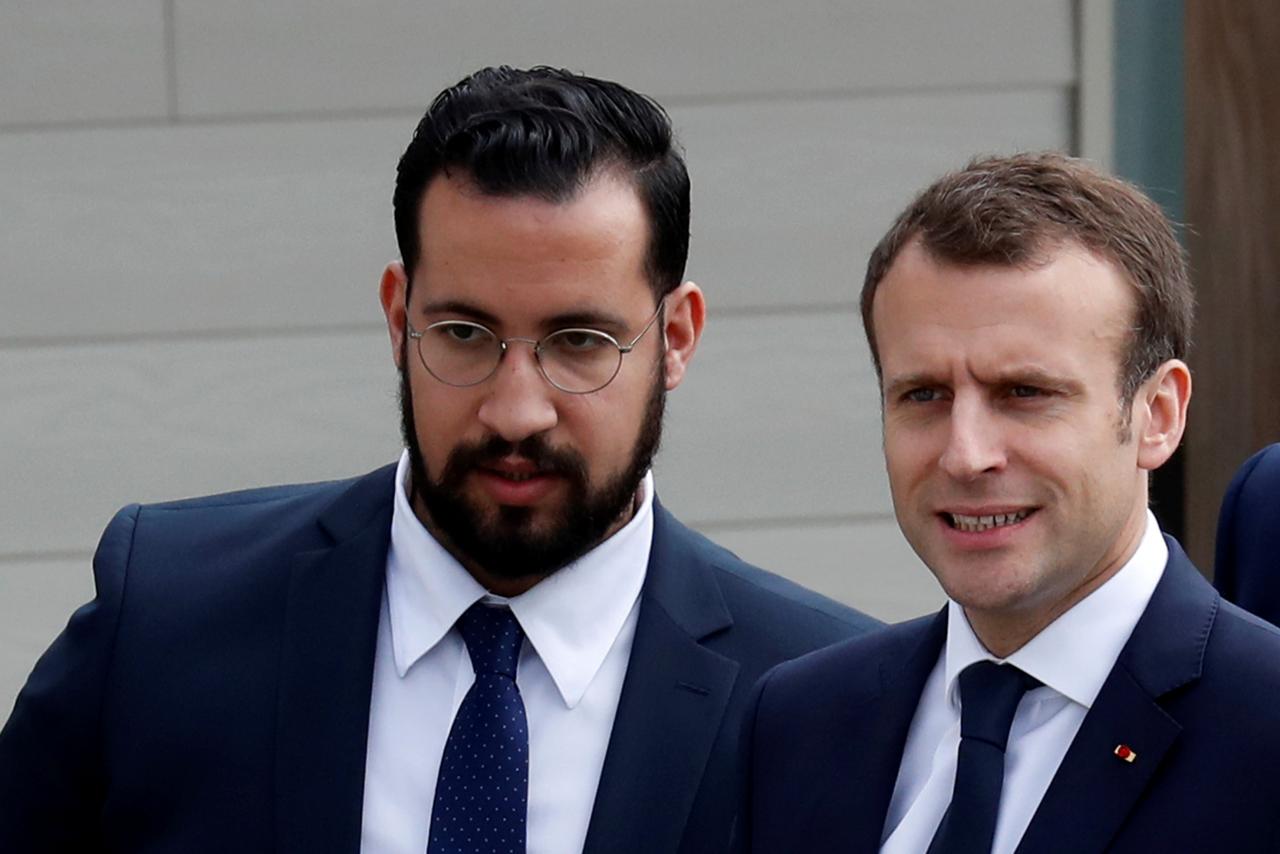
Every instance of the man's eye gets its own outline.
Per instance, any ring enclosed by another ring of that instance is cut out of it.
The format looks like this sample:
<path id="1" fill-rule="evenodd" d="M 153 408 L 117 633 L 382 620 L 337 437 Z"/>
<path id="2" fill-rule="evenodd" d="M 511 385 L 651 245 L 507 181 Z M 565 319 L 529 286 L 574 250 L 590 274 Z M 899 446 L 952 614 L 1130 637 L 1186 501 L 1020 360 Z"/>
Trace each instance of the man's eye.
<path id="1" fill-rule="evenodd" d="M 916 403 L 924 403 L 938 400 L 940 396 L 936 389 L 928 388 L 919 388 L 910 390 L 903 395 L 903 400 Z"/>
<path id="2" fill-rule="evenodd" d="M 565 353 L 575 353 L 579 354 L 593 351 L 609 343 L 609 342 L 602 334 L 586 330 L 565 330 L 551 335 L 547 342 L 549 346 Z"/>
<path id="3" fill-rule="evenodd" d="M 1011 396 L 1018 398 L 1032 398 L 1042 396 L 1044 393 L 1042 389 L 1033 386 L 1025 385 L 1018 385 L 1012 387 L 1010 391 Z"/>
<path id="4" fill-rule="evenodd" d="M 447 334 L 451 337 L 459 341 L 470 341 L 480 336 L 480 331 L 473 327 L 457 325 L 447 327 Z"/>
<path id="5" fill-rule="evenodd" d="M 491 334 L 481 327 L 464 323 L 447 323 L 434 327 L 434 330 L 441 339 L 450 344 L 475 344 L 482 343 L 492 338 Z"/>

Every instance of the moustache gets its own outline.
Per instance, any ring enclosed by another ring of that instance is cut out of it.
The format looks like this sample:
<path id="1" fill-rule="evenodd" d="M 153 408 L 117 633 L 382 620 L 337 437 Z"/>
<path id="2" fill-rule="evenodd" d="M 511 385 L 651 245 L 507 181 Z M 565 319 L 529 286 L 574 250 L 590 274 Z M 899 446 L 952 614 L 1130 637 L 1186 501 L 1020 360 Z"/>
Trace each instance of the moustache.
<path id="1" fill-rule="evenodd" d="M 443 484 L 459 483 L 466 473 L 476 468 L 490 467 L 507 458 L 518 457 L 532 464 L 538 474 L 556 475 L 580 482 L 586 482 L 586 463 L 582 456 L 574 450 L 552 447 L 542 435 L 532 435 L 515 443 L 497 436 L 493 436 L 475 443 L 459 446 L 451 453 L 442 474 Z"/>

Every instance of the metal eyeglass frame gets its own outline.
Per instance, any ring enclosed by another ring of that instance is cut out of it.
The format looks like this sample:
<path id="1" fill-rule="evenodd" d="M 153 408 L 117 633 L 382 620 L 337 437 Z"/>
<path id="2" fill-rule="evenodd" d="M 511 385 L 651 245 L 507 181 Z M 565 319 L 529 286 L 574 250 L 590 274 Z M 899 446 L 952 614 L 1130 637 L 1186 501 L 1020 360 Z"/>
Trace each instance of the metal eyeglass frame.
<path id="1" fill-rule="evenodd" d="M 658 307 L 639 333 L 627 344 L 622 344 L 611 335 L 601 330 L 584 327 L 570 327 L 554 330 L 540 339 L 521 337 L 499 338 L 489 327 L 470 321 L 453 319 L 434 322 L 417 331 L 407 317 L 408 310 L 406 305 L 406 325 L 408 338 L 415 340 L 419 361 L 432 377 L 451 387 L 468 388 L 484 383 L 496 373 L 506 355 L 510 342 L 521 342 L 533 345 L 535 359 L 539 372 L 546 382 L 558 390 L 570 394 L 590 394 L 601 390 L 609 385 L 620 372 L 624 356 L 632 352 L 663 312 L 666 301 L 664 297 L 659 302 Z M 598 386 L 589 390 L 579 391 L 565 388 L 551 379 L 543 365 L 541 356 L 543 343 L 551 337 L 569 332 L 582 332 L 603 337 L 613 344 L 619 352 L 616 367 L 608 379 Z M 484 377 L 468 383 L 455 383 L 441 377 L 428 365 L 421 348 L 421 340 L 428 331 L 444 325 L 463 325 L 481 329 L 495 339 L 499 345 L 499 357 L 490 371 Z"/>

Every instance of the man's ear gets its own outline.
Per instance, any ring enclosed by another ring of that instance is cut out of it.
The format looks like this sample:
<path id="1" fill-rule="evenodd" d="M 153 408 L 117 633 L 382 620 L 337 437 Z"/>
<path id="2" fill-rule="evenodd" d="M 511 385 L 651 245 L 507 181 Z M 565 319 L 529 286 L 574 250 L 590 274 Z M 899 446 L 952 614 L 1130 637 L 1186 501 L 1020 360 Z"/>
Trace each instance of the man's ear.
<path id="1" fill-rule="evenodd" d="M 1192 383 L 1189 367 L 1179 359 L 1165 361 L 1139 390 L 1135 404 L 1135 423 L 1139 429 L 1135 438 L 1138 443 L 1138 466 L 1149 471 L 1157 469 L 1169 459 L 1180 444 L 1185 428 Z"/>
<path id="2" fill-rule="evenodd" d="M 705 305 L 702 292 L 694 282 L 686 282 L 666 296 L 663 331 L 665 346 L 666 389 L 670 391 L 679 386 L 693 357 L 700 339 L 705 321 Z"/>
<path id="3" fill-rule="evenodd" d="M 406 299 L 407 279 L 403 264 L 399 261 L 393 261 L 387 265 L 381 277 L 379 295 L 386 321 L 392 347 L 393 359 L 397 367 L 403 370 L 402 358 L 406 329 Z"/>

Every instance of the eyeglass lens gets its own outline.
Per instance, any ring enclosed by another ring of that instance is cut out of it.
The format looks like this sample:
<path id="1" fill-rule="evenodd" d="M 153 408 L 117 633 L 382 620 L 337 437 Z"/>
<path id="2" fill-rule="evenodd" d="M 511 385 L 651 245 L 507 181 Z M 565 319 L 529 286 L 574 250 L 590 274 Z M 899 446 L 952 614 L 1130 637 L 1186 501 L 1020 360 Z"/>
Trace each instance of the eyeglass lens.
<path id="1" fill-rule="evenodd" d="M 475 385 L 485 380 L 497 369 L 502 357 L 502 343 L 488 328 L 465 321 L 444 321 L 427 326 L 418 341 L 420 358 L 429 372 L 443 382 L 458 386 Z M 616 342 L 601 332 L 584 329 L 564 329 L 551 334 L 539 342 L 537 355 L 542 372 L 551 383 L 564 391 L 585 393 L 597 390 L 608 384 L 619 370 L 622 354 Z"/>

